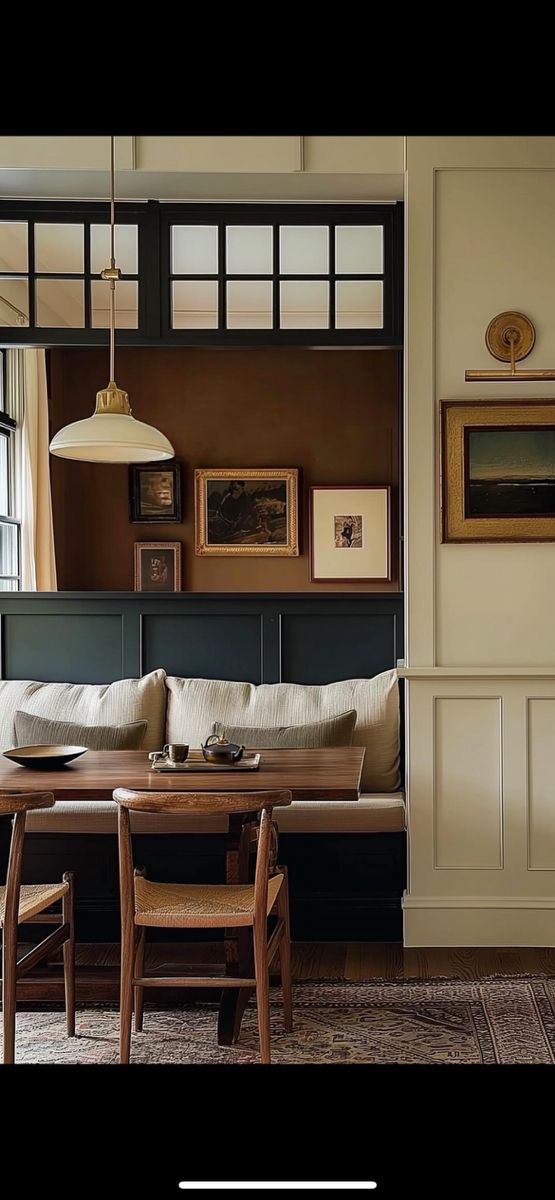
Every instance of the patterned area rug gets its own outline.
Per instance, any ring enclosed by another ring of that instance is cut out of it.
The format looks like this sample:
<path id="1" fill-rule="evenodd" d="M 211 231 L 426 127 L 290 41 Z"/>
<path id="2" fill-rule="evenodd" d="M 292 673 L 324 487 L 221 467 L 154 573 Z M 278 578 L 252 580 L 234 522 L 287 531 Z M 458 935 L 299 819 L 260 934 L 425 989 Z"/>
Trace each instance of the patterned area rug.
<path id="1" fill-rule="evenodd" d="M 272 1055 L 274 1063 L 327 1063 L 464 1064 L 555 1063 L 555 979 L 544 977 L 492 977 L 478 981 L 438 980 L 373 980 L 361 983 L 324 981 L 297 983 L 294 988 L 294 1033 L 283 1032 L 279 994 L 272 988 Z M 217 1046 L 217 1006 L 202 1004 L 145 1010 L 144 1033 L 132 1036 L 131 1062 L 142 1063 L 257 1063 L 258 1055 L 256 1011 L 252 1000 L 245 1013 L 239 1045 L 229 1048 Z M 22 1063 L 63 1063 L 94 1064 L 118 1062 L 118 1008 L 98 1005 L 78 1008 L 75 1039 L 66 1039 L 63 1011 L 19 1012 L 17 1016 L 16 1062 Z"/>

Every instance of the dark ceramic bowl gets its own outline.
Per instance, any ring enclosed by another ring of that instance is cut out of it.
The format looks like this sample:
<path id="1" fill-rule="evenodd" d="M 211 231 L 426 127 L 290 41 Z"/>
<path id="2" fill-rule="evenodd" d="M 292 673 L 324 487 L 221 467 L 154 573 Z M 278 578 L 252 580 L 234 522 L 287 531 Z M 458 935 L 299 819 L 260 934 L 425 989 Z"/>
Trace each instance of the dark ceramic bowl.
<path id="1" fill-rule="evenodd" d="M 33 746 L 22 746 L 3 752 L 7 759 L 20 765 L 36 770 L 57 770 L 86 752 L 87 748 L 79 746 L 57 745 L 35 745 Z"/>

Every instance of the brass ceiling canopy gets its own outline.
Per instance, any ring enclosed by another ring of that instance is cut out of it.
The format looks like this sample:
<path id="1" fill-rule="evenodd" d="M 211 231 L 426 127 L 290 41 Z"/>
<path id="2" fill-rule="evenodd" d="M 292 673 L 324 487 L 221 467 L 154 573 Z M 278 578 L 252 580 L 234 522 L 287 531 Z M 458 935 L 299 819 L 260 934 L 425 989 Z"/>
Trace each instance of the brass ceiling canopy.
<path id="1" fill-rule="evenodd" d="M 546 381 L 555 380 L 555 369 L 526 369 L 517 371 L 516 364 L 528 356 L 534 347 L 536 338 L 535 326 L 525 314 L 517 311 L 509 310 L 499 314 L 490 321 L 485 334 L 485 343 L 490 354 L 499 361 L 509 363 L 509 369 L 465 370 L 465 381 Z"/>

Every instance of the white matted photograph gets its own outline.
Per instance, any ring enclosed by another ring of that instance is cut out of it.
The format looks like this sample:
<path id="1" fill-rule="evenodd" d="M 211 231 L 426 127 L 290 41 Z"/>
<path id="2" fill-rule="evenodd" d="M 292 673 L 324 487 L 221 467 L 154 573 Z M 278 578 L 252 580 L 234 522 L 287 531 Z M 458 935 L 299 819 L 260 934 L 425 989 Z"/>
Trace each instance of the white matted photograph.
<path id="1" fill-rule="evenodd" d="M 390 487 L 378 485 L 344 486 L 323 485 L 310 488 L 310 577 L 313 582 L 332 582 L 338 580 L 353 582 L 389 580 L 391 576 L 390 532 Z"/>

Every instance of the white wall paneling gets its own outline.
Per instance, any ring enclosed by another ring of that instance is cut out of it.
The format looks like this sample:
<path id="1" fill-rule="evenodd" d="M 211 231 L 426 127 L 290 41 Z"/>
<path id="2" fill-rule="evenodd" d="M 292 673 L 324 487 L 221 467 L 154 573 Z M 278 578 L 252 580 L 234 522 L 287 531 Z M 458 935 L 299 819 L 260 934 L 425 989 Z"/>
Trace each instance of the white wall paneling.
<path id="1" fill-rule="evenodd" d="M 555 945 L 555 624 L 552 617 L 555 588 L 555 546 L 550 544 L 448 545 L 441 544 L 439 423 L 440 399 L 530 399 L 554 394 L 549 383 L 464 383 L 464 369 L 485 367 L 491 361 L 483 343 L 486 326 L 499 311 L 514 308 L 528 313 L 537 328 L 537 341 L 526 365 L 551 368 L 555 361 L 555 262 L 551 224 L 555 205 L 555 137 L 407 137 L 406 146 L 407 301 L 405 367 L 405 539 L 407 703 L 407 780 L 409 835 L 409 884 L 404 903 L 406 945 Z"/>
<path id="2" fill-rule="evenodd" d="M 408 755 L 409 887 L 403 904 L 406 945 L 555 945 L 555 670 L 550 676 L 496 675 L 496 671 L 449 675 L 448 670 L 413 677 L 406 667 L 408 702 Z"/>

